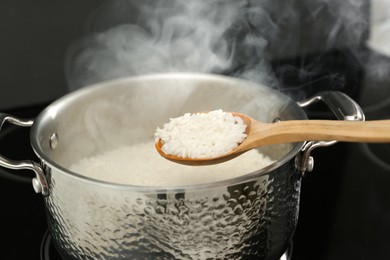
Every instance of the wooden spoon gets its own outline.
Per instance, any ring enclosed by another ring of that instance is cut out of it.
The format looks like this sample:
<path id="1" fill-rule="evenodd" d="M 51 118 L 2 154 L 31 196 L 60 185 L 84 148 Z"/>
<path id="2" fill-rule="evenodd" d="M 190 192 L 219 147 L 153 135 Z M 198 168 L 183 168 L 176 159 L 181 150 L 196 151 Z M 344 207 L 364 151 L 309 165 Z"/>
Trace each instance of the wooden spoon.
<path id="1" fill-rule="evenodd" d="M 242 118 L 247 127 L 245 132 L 247 135 L 246 139 L 234 149 L 228 153 L 217 157 L 207 158 L 185 158 L 167 154 L 162 151 L 162 147 L 164 143 L 160 140 L 155 143 L 156 148 L 160 155 L 167 159 L 181 164 L 192 165 L 209 165 L 224 162 L 233 158 L 249 150 L 257 147 L 276 144 L 309 141 L 329 141 L 334 140 L 338 141 L 351 142 L 383 143 L 390 142 L 390 120 L 362 121 L 317 120 L 295 120 L 283 121 L 275 123 L 263 123 L 255 120 L 245 115 L 233 112 L 233 116 L 238 116 Z"/>

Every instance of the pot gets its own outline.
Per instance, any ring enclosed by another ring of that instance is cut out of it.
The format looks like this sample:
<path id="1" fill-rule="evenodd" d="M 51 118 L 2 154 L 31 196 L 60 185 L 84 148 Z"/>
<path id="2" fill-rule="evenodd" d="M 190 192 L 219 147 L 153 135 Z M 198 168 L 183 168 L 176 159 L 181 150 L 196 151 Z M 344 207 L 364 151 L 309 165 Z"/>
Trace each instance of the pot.
<path id="1" fill-rule="evenodd" d="M 51 104 L 34 120 L 24 120 L 0 113 L 0 127 L 6 122 L 22 126 L 31 126 L 31 145 L 41 162 L 13 161 L 0 156 L 0 166 L 12 169 L 31 169 L 36 175 L 32 182 L 35 191 L 43 193 L 49 229 L 59 253 L 66 259 L 279 259 L 288 247 L 297 223 L 302 174 L 313 169 L 313 159 L 310 154 L 316 147 L 330 145 L 335 142 L 311 142 L 277 145 L 264 148 L 260 151 L 276 161 L 270 165 L 252 172 L 243 172 L 241 176 L 204 183 L 167 186 L 145 186 L 124 184 L 95 179 L 69 170 L 70 166 L 76 161 L 122 145 L 131 145 L 153 137 L 154 131 L 171 117 L 175 117 L 185 113 L 218 109 L 243 113 L 263 122 L 307 118 L 303 108 L 322 99 L 341 120 L 365 120 L 359 105 L 341 92 L 323 92 L 308 100 L 301 102 L 295 102 L 280 92 L 255 83 L 223 76 L 195 74 L 161 74 L 127 78 L 98 84 L 70 93 Z"/>

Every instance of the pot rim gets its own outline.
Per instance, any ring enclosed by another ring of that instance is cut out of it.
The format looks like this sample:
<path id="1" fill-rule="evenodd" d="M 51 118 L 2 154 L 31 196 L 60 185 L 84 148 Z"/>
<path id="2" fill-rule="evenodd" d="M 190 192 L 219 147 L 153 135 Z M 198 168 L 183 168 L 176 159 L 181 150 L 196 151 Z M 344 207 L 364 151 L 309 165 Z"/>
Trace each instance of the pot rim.
<path id="1" fill-rule="evenodd" d="M 37 136 L 39 126 L 44 117 L 50 116 L 51 113 L 64 105 L 67 101 L 76 99 L 88 92 L 93 88 L 105 88 L 111 85 L 126 82 L 130 80 L 135 81 L 141 81 L 146 78 L 151 79 L 159 79 L 177 77 L 175 78 L 192 77 L 199 77 L 210 80 L 219 80 L 229 78 L 229 80 L 235 80 L 239 82 L 245 81 L 250 84 L 263 85 L 258 83 L 236 78 L 221 75 L 198 73 L 165 73 L 161 74 L 153 74 L 133 76 L 104 81 L 87 86 L 72 92 L 56 100 L 46 107 L 38 116 L 33 123 L 30 133 L 30 142 L 33 150 L 40 160 L 42 164 L 50 169 L 54 168 L 58 171 L 67 176 L 92 185 L 96 185 L 121 190 L 129 190 L 146 193 L 167 192 L 179 192 L 197 190 L 202 190 L 229 186 L 249 181 L 263 175 L 270 174 L 276 169 L 282 166 L 296 156 L 303 148 L 305 142 L 293 143 L 290 151 L 270 165 L 253 172 L 250 172 L 240 176 L 223 180 L 213 182 L 196 184 L 168 186 L 151 186 L 124 184 L 112 182 L 91 178 L 72 171 L 60 165 L 51 159 L 46 155 L 39 142 Z M 269 88 L 269 90 L 283 96 L 293 104 L 297 103 L 284 94 L 273 89 Z M 307 115 L 303 112 L 305 116 Z"/>

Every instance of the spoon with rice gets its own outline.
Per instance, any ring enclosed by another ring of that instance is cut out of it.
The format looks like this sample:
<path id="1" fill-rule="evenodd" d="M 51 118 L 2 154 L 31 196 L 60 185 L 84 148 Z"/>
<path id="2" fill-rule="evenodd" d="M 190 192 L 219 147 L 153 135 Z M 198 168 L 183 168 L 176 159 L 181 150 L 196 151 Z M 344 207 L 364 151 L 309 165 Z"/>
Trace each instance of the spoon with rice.
<path id="1" fill-rule="evenodd" d="M 347 142 L 385 143 L 390 142 L 390 120 L 360 121 L 314 120 L 292 120 L 273 123 L 264 123 L 239 113 L 217 110 L 206 113 L 189 113 L 177 118 L 173 118 L 161 128 L 157 128 L 155 135 L 155 147 L 161 156 L 177 163 L 189 165 L 208 165 L 221 163 L 234 158 L 249 150 L 262 146 L 277 144 L 309 141 L 329 141 L 333 140 Z"/>

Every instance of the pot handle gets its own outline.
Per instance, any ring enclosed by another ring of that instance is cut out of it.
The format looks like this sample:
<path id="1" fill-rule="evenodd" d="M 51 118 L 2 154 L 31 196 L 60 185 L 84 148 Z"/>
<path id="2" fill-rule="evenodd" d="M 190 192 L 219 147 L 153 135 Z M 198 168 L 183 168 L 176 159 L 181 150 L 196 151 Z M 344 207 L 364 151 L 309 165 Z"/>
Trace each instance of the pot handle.
<path id="1" fill-rule="evenodd" d="M 36 193 L 42 193 L 42 195 L 46 196 L 49 194 L 49 190 L 48 185 L 44 171 L 40 164 L 30 160 L 17 161 L 9 159 L 5 157 L 0 154 L 0 166 L 10 169 L 17 170 L 25 169 L 34 171 L 36 175 L 32 180 L 33 187 Z M 31 127 L 34 121 L 30 119 L 21 119 L 4 113 L 0 113 L 0 132 L 2 127 L 5 122 L 11 123 L 11 124 L 23 127 Z"/>
<path id="2" fill-rule="evenodd" d="M 345 94 L 341 92 L 337 91 L 324 91 L 319 93 L 315 96 L 307 100 L 297 102 L 298 105 L 303 108 L 311 105 L 320 101 L 324 102 L 334 114 L 338 120 L 360 121 L 364 121 L 365 117 L 364 113 L 362 109 L 355 101 Z M 334 144 L 338 141 L 307 141 L 303 148 L 301 155 L 297 164 L 299 169 L 302 173 L 307 172 L 312 172 L 314 165 L 314 160 L 311 154 L 314 149 L 320 147 L 329 146 Z"/>
<path id="3" fill-rule="evenodd" d="M 366 120 L 363 111 L 359 105 L 355 101 L 345 94 L 341 92 L 337 91 L 323 91 L 317 95 L 307 100 L 296 103 L 301 107 L 305 107 L 315 103 L 319 101 L 323 101 L 326 104 L 339 120 L 362 121 Z"/>

